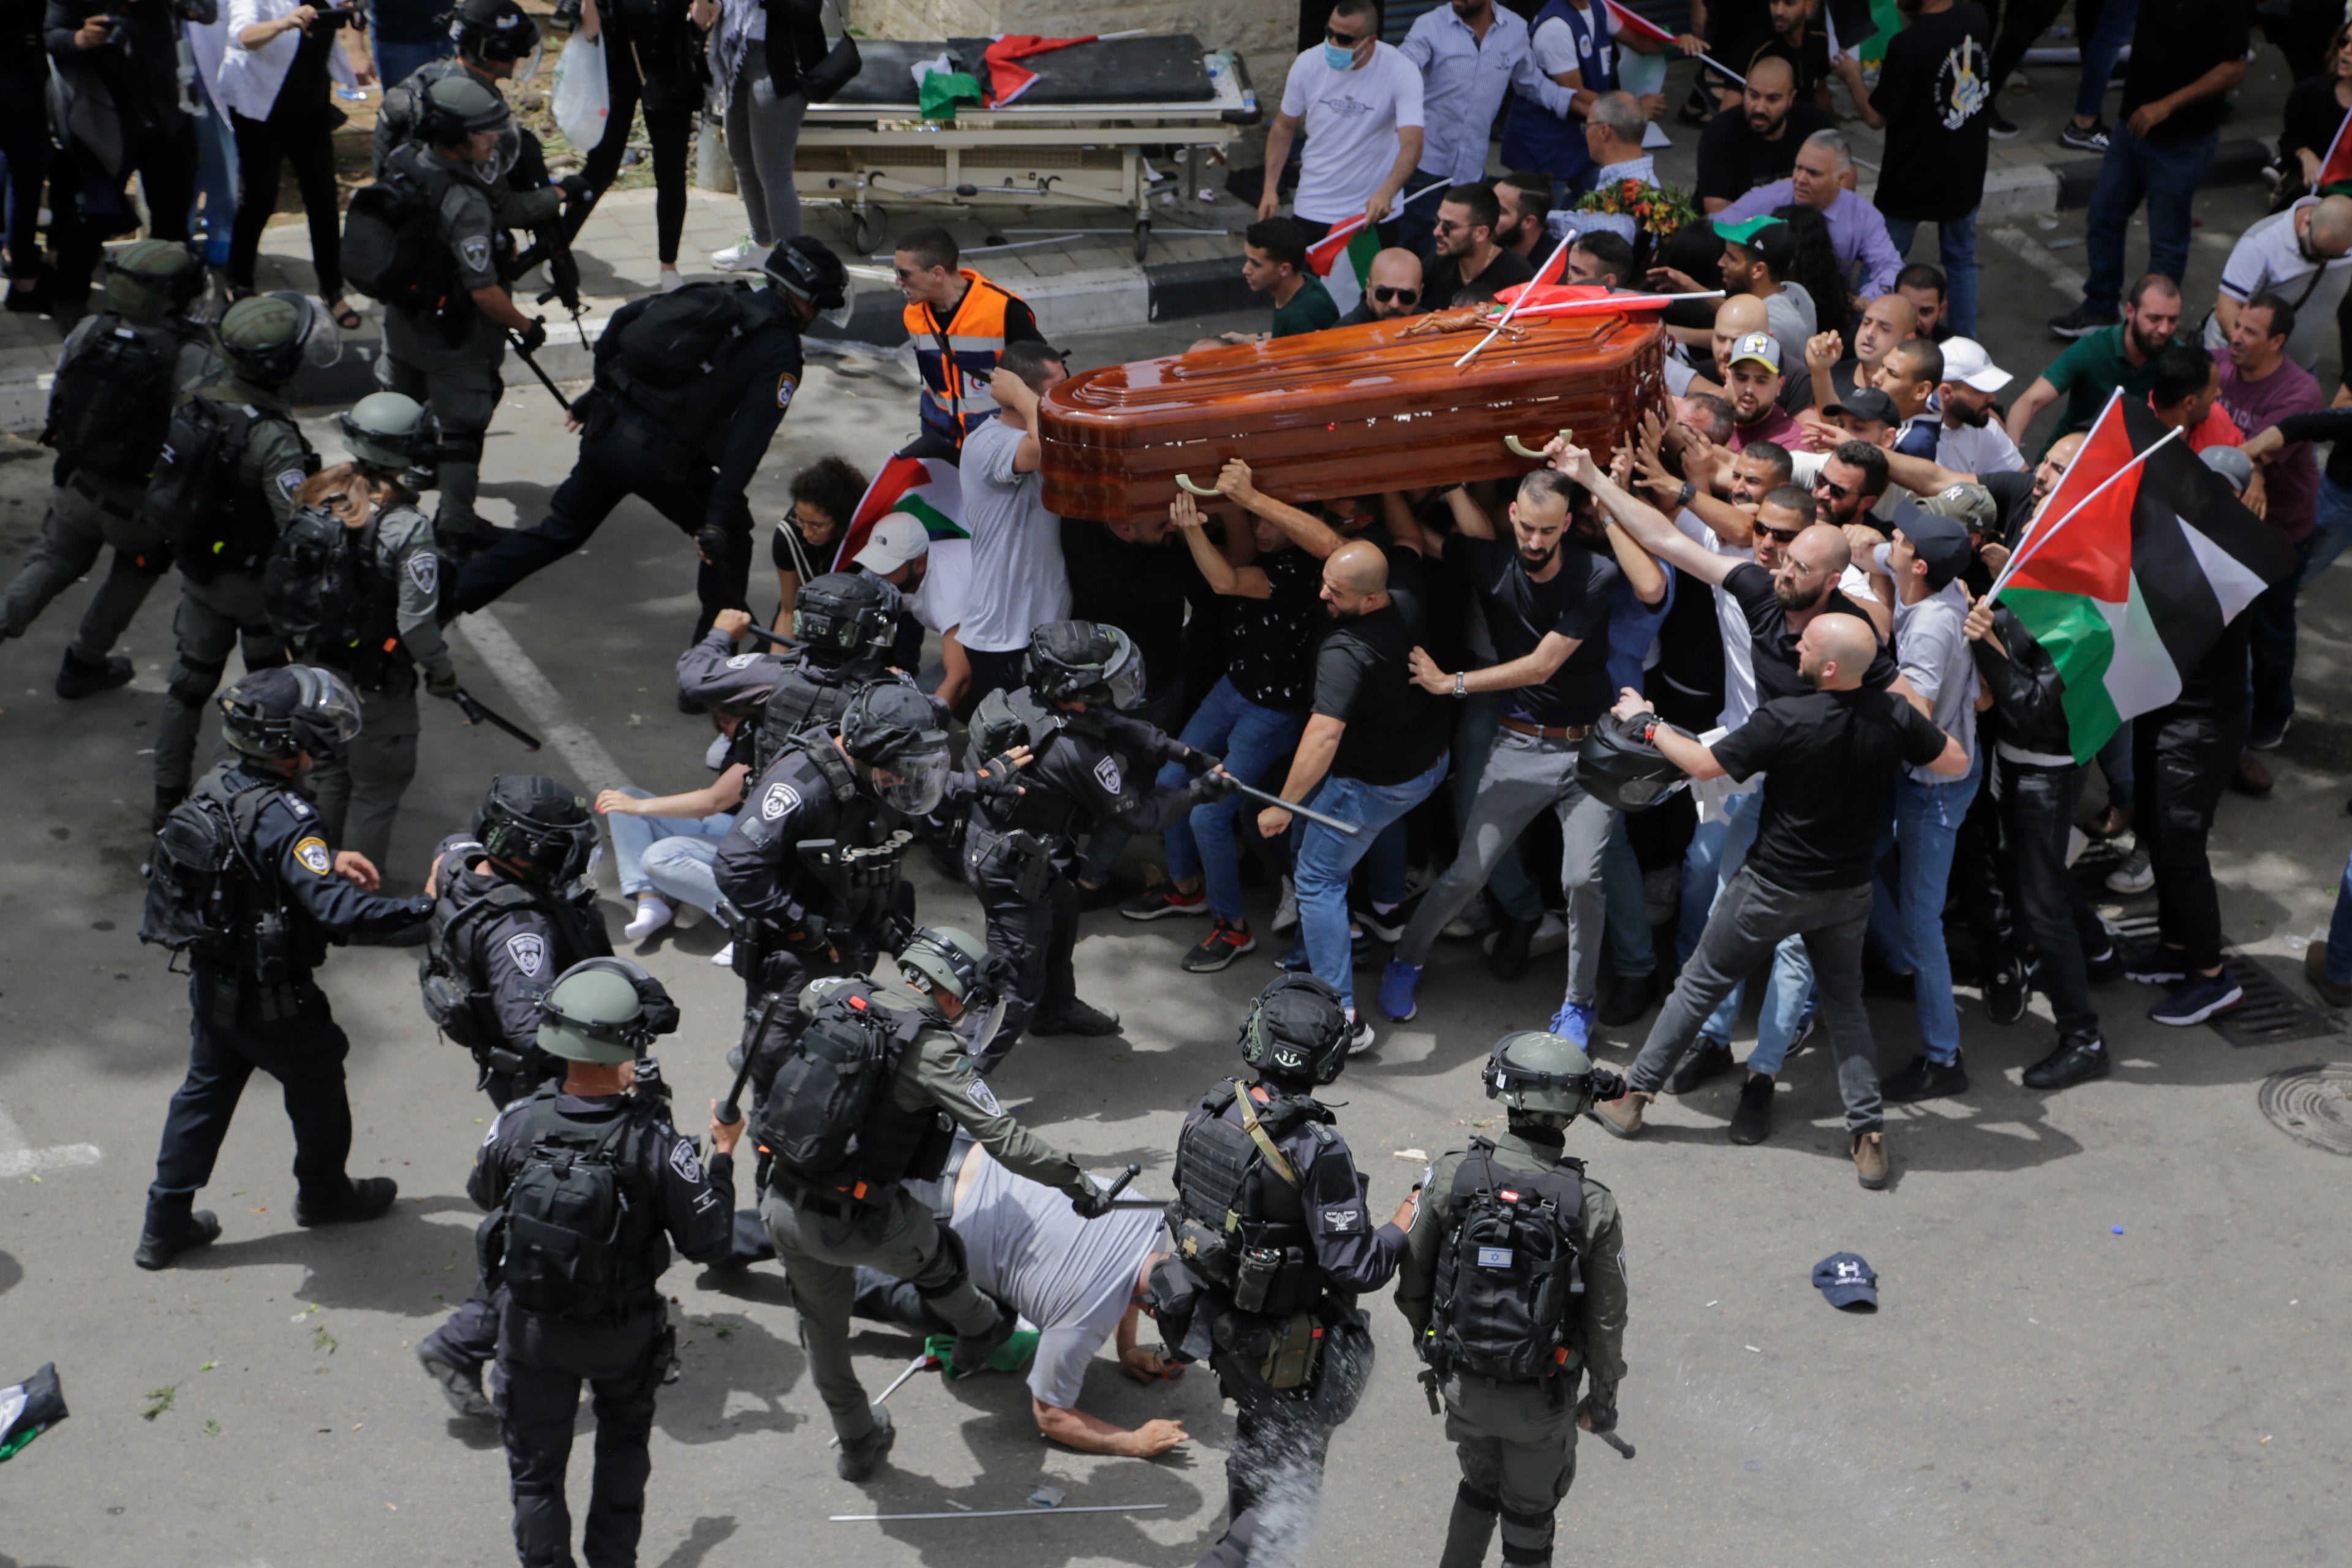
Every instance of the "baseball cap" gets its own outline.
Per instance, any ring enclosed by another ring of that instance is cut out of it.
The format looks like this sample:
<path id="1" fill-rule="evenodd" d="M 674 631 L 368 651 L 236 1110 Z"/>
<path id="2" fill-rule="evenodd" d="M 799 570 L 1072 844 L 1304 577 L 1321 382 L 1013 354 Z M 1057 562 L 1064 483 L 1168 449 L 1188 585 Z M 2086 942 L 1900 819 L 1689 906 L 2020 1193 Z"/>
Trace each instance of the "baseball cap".
<path id="1" fill-rule="evenodd" d="M 1731 224 L 1718 220 L 1713 226 L 1718 237 L 1744 247 L 1766 262 L 1776 278 L 1785 277 L 1794 258 L 1796 243 L 1794 228 L 1784 219 L 1764 214 Z"/>
<path id="2" fill-rule="evenodd" d="M 908 512 L 892 512 L 877 521 L 865 546 L 853 559 L 856 564 L 877 575 L 885 575 L 928 552 L 930 541 L 922 521 Z"/>
<path id="3" fill-rule="evenodd" d="M 1919 504 L 1927 511 L 1958 521 L 1969 531 L 1980 534 L 1991 532 L 1998 519 L 1998 506 L 1990 489 L 1980 484 L 1970 482 L 1954 483 L 1931 497 L 1923 498 Z"/>
<path id="4" fill-rule="evenodd" d="M 1858 1254 L 1841 1252 L 1820 1261 L 1813 1269 L 1812 1281 L 1832 1306 L 1844 1310 L 1859 1308 L 1873 1311 L 1877 1308 L 1876 1275 L 1865 1260 Z"/>
<path id="5" fill-rule="evenodd" d="M 1927 581 L 1930 590 L 1938 590 L 1958 576 L 1965 569 L 1972 553 L 1966 527 L 1960 520 L 1910 503 L 1897 506 L 1889 525 L 1905 535 L 1917 557 L 1928 564 Z"/>
<path id="6" fill-rule="evenodd" d="M 1781 369 L 1780 352 L 1777 340 L 1766 331 L 1752 331 L 1738 339 L 1727 363 L 1727 369 L 1744 361 L 1753 360 L 1765 365 L 1777 374 Z"/>
<path id="7" fill-rule="evenodd" d="M 1974 339 L 1956 336 L 1943 341 L 1943 380 L 1948 383 L 1963 383 L 1975 390 L 1988 394 L 1998 393 L 2014 378 L 1992 363 L 1988 352 Z"/>
<path id="8" fill-rule="evenodd" d="M 2251 482 L 2252 475 L 2252 465 L 2242 450 L 2235 447 L 2216 446 L 2206 448 L 2200 456 L 2206 466 L 2222 476 L 2236 492 L 2242 496 Z"/>
<path id="9" fill-rule="evenodd" d="M 1832 417 L 1844 416 L 1890 425 L 1900 424 L 1900 414 L 1892 397 L 1880 388 L 1857 385 L 1853 392 L 1840 402 L 1826 407 L 1823 412 Z"/>

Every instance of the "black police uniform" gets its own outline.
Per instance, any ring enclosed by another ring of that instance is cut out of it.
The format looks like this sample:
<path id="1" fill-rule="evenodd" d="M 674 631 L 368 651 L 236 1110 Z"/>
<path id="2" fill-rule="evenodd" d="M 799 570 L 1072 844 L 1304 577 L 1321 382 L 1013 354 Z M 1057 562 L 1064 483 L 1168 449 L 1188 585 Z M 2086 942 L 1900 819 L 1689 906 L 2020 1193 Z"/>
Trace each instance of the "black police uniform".
<path id="1" fill-rule="evenodd" d="M 247 929 L 234 962 L 191 959 L 192 1052 L 188 1075 L 170 1103 L 147 1209 L 146 1234 L 170 1237 L 186 1229 L 195 1192 L 206 1184 L 246 1083 L 257 1067 L 280 1080 L 294 1132 L 299 1223 L 335 1216 L 353 1193 L 345 1168 L 352 1131 L 342 1065 L 349 1045 L 312 973 L 332 940 L 399 931 L 425 919 L 432 905 L 423 898 L 394 899 L 365 892 L 334 872 L 335 849 L 315 807 L 289 775 L 244 762 L 222 763 L 197 786 L 226 802 L 256 791 L 267 792 L 242 845 L 248 865 L 263 869 L 274 886 L 257 900 L 282 906 L 283 933 L 272 942 Z"/>
<path id="2" fill-rule="evenodd" d="M 1073 836 L 1105 821 L 1137 835 L 1158 832 L 1185 816 L 1199 801 L 1185 787 L 1152 784 L 1160 764 L 1197 754 L 1155 726 L 1097 707 L 1080 712 L 1050 706 L 1026 689 L 986 699 L 973 721 L 974 745 L 994 754 L 1011 744 L 1028 744 L 1034 760 L 1018 775 L 1023 793 L 1013 801 L 975 802 L 970 815 L 963 854 L 964 878 L 983 908 L 988 948 L 1015 966 L 1004 1016 L 980 1069 L 989 1073 L 1004 1059 L 1034 1016 L 1052 1016 L 1076 998 L 1073 955 L 1079 911 L 1076 888 L 1070 873 L 1076 855 Z M 988 733 L 992 704 L 1008 701 L 1016 721 L 1001 733 Z M 1127 758 L 1134 774 L 1122 771 L 1119 756 Z"/>
<path id="3" fill-rule="evenodd" d="M 705 1171 L 690 1142 L 669 1127 L 656 1098 L 640 1095 L 577 1097 L 550 1087 L 505 1109 L 479 1148 L 467 1194 L 485 1210 L 501 1209 L 536 1138 L 553 1129 L 601 1133 L 618 1117 L 640 1117 L 633 1170 L 637 1254 L 623 1261 L 624 1299 L 609 1312 L 588 1321 L 526 1311 L 500 1291 L 498 1365 L 502 1435 L 509 1466 L 518 1556 L 526 1568 L 569 1568 L 573 1562 L 564 1481 L 583 1381 L 589 1383 L 596 1418 L 596 1462 L 581 1554 L 593 1565 L 634 1563 L 641 1530 L 655 1402 L 675 1342 L 655 1283 L 669 1264 L 671 1245 L 689 1259 L 704 1263 L 725 1256 L 734 1205 L 732 1156 L 717 1152 Z"/>
<path id="4" fill-rule="evenodd" d="M 1164 1307 L 1159 1314 L 1179 1359 L 1207 1359 L 1237 1407 L 1235 1439 L 1227 1458 L 1229 1521 L 1226 1532 L 1201 1561 L 1202 1568 L 1242 1568 L 1260 1552 L 1265 1561 L 1292 1562 L 1300 1545 L 1293 1533 L 1308 1523 L 1332 1427 L 1349 1415 L 1370 1369 L 1371 1342 L 1355 1298 L 1388 1283 L 1404 1253 L 1406 1236 L 1395 1224 L 1372 1224 L 1366 1188 L 1328 1107 L 1268 1079 L 1247 1087 L 1251 1133 L 1236 1081 L 1219 1084 L 1192 1109 L 1178 1143 L 1174 1175 L 1180 1196 L 1170 1211 L 1180 1260 L 1198 1257 L 1198 1226 L 1181 1220 L 1213 1208 L 1239 1216 L 1238 1230 L 1270 1272 L 1246 1263 L 1240 1284 L 1224 1285 L 1184 1263 L 1199 1293 L 1186 1322 L 1173 1323 Z M 1286 1341 L 1295 1353 L 1310 1342 L 1319 1347 L 1320 1364 L 1306 1367 L 1281 1353 Z M 1244 1311 L 1243 1300 L 1275 1310 Z"/>
<path id="5" fill-rule="evenodd" d="M 723 705 L 739 710 L 753 710 L 762 705 L 782 674 L 794 662 L 793 658 L 760 649 L 741 650 L 736 638 L 714 627 L 679 656 L 676 667 L 680 697 L 709 706 Z"/>
<path id="6" fill-rule="evenodd" d="M 508 532 L 460 571 L 456 603 L 459 614 L 482 608 L 530 575 L 580 547 L 625 497 L 639 496 L 696 542 L 704 557 L 697 577 L 700 609 L 693 637 L 699 640 L 719 609 L 746 607 L 753 526 L 744 492 L 798 389 L 804 370 L 800 333 L 792 322 L 787 297 L 763 289 L 750 293 L 745 304 L 760 318 L 689 400 L 689 417 L 677 429 L 619 391 L 613 363 L 631 323 L 662 294 L 632 302 L 616 311 L 594 347 L 598 387 L 574 406 L 583 425 L 579 460 L 551 501 L 548 516 L 530 529 Z"/>

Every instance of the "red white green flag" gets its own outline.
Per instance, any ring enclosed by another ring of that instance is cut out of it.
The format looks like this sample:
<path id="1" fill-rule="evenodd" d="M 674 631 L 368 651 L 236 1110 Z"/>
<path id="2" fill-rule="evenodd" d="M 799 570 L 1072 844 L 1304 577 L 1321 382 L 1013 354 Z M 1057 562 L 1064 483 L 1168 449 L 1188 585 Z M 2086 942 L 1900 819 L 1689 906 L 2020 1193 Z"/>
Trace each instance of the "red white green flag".
<path id="1" fill-rule="evenodd" d="M 1307 249 L 1308 268 L 1322 279 L 1341 315 L 1350 312 L 1361 300 L 1373 258 L 1382 247 L 1377 231 L 1360 215 L 1334 227 L 1331 233 Z"/>
<path id="2" fill-rule="evenodd" d="M 959 469 L 942 458 L 923 458 L 895 455 L 874 479 L 856 510 L 837 552 L 833 570 L 847 571 L 882 518 L 898 512 L 920 521 L 930 542 L 927 572 L 914 606 L 920 618 L 944 631 L 961 624 L 970 599 L 971 541 L 963 518 Z"/>

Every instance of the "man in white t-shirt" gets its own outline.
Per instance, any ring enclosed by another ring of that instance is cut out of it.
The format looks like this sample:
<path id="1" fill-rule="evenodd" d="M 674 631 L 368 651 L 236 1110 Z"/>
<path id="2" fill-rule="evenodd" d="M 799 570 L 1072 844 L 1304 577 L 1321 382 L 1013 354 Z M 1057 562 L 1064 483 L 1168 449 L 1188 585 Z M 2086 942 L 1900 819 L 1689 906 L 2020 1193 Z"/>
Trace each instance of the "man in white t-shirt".
<path id="1" fill-rule="evenodd" d="M 967 526 L 971 535 L 971 567 L 966 612 L 959 636 L 971 666 L 974 700 L 998 689 L 1019 689 L 1024 683 L 1025 656 L 1035 626 L 1068 617 L 1072 599 L 1062 552 L 1059 520 L 1042 503 L 1042 449 L 1034 426 L 1043 395 L 1068 375 L 1061 353 L 1041 342 L 1015 342 L 1005 348 L 989 385 L 999 412 L 967 433 L 959 464 Z"/>
<path id="2" fill-rule="evenodd" d="M 971 552 L 969 539 L 942 540 L 936 549 L 922 521 L 908 512 L 892 512 L 878 520 L 853 563 L 899 588 L 905 607 L 925 628 L 940 636 L 942 677 L 934 695 L 953 709 L 960 704 L 971 681 L 971 665 L 959 637 L 971 591 Z"/>
<path id="3" fill-rule="evenodd" d="M 2294 307 L 2297 325 L 2288 341 L 2285 355 L 2305 370 L 2314 372 L 2337 307 L 2352 286 L 2352 196 L 2300 199 L 2286 212 L 2268 216 L 2249 226 L 2235 244 L 2225 265 L 2213 311 L 2204 329 L 2203 342 L 2208 349 L 2223 350 L 2241 307 L 2263 292 L 2277 294 Z"/>
<path id="4" fill-rule="evenodd" d="M 1937 393 L 1942 416 L 1934 460 L 1946 468 L 1978 474 L 2019 471 L 2026 467 L 2019 449 L 1993 413 L 1994 396 L 2014 378 L 1992 363 L 1987 351 L 1975 340 L 1956 335 L 1942 342 L 1943 371 Z"/>
<path id="5" fill-rule="evenodd" d="M 1281 109 L 1266 141 L 1265 189 L 1257 209 L 1260 219 L 1274 216 L 1279 205 L 1280 173 L 1302 128 L 1307 138 L 1292 210 L 1314 243 L 1334 225 L 1361 214 L 1375 226 L 1386 220 L 1421 156 L 1423 139 L 1423 82 L 1419 70 L 1398 49 L 1378 40 L 1378 15 L 1371 0 L 1337 0 L 1327 25 L 1325 42 L 1297 56 L 1285 83 Z"/>
<path id="6" fill-rule="evenodd" d="M 1145 1385 L 1181 1375 L 1181 1368 L 1135 1342 L 1149 1270 L 1166 1252 L 1163 1219 L 1155 1208 L 1121 1208 L 1096 1221 L 1081 1220 L 1060 1192 L 1015 1176 L 960 1133 L 944 1178 L 953 1183 L 951 1202 L 934 1205 L 962 1244 L 973 1280 L 985 1293 L 1008 1305 L 1038 1337 L 1028 1381 L 1037 1428 L 1047 1437 L 1083 1451 L 1149 1458 L 1189 1439 L 1179 1421 L 1155 1418 L 1129 1430 L 1076 1408 L 1087 1371 L 1105 1341 L 1113 1341 L 1121 1373 Z M 929 1333 L 953 1332 L 944 1321 L 929 1315 L 912 1284 L 862 1267 L 857 1272 L 856 1312 Z"/>

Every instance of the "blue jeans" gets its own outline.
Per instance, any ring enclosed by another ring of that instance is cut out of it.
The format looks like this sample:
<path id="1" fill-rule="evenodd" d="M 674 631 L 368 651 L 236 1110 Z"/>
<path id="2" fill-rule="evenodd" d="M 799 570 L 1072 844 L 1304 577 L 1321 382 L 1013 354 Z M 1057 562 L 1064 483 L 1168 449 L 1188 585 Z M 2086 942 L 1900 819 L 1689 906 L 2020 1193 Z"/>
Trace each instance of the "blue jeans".
<path id="1" fill-rule="evenodd" d="M 1946 1065 L 1957 1058 L 1960 1039 L 1943 921 L 1948 878 L 1959 829 L 1979 787 L 1980 773 L 1972 770 L 1969 776 L 1927 785 L 1905 773 L 1895 782 L 1893 816 L 1883 834 L 1868 933 L 1890 969 L 1913 975 L 1924 1050 L 1931 1060 Z M 1899 883 L 1890 885 L 1885 866 L 1891 850 L 1897 859 Z"/>
<path id="2" fill-rule="evenodd" d="M 2352 542 L 2352 492 L 2334 484 L 2323 471 L 2319 487 L 2315 530 L 2309 539 L 2311 552 L 2298 582 L 2298 587 L 2309 587 Z"/>
<path id="3" fill-rule="evenodd" d="M 733 814 L 719 813 L 702 818 L 607 815 L 614 848 L 617 879 L 624 896 L 633 898 L 651 890 L 716 915 L 718 894 L 711 863 L 719 843 L 733 825 Z M 633 787 L 625 792 L 639 799 L 651 798 L 650 792 Z"/>
<path id="4" fill-rule="evenodd" d="M 1296 748 L 1307 715 L 1265 708 L 1242 697 L 1229 677 L 1219 679 L 1184 728 L 1181 738 L 1187 746 L 1223 757 L 1226 770 L 1244 782 L 1269 789 L 1276 787 L 1274 772 Z M 1195 807 L 1190 815 L 1164 830 L 1163 840 L 1169 874 L 1177 882 L 1203 878 L 1212 915 L 1238 923 L 1243 916 L 1236 824 L 1244 805 L 1259 809 L 1238 795 Z M 1189 776 L 1180 762 L 1167 764 L 1157 781 L 1162 787 L 1184 785 Z M 1265 843 L 1277 863 L 1288 859 L 1288 834 Z"/>
<path id="5" fill-rule="evenodd" d="M 2090 273 L 2084 289 L 2084 310 L 2096 318 L 2117 318 L 2125 282 L 2126 246 L 2129 218 L 2145 200 L 2149 236 L 2149 269 L 2180 280 L 2185 274 L 2191 231 L 2191 207 L 2194 195 L 2219 143 L 2219 129 L 2192 142 L 2144 140 L 2119 125 L 2113 130 L 2090 202 L 2087 246 Z"/>
<path id="6" fill-rule="evenodd" d="M 2098 14 L 2097 25 L 2091 37 L 2082 45 L 2082 66 L 2074 113 L 2081 118 L 2096 121 L 2120 52 L 2133 38 L 2139 0 L 2106 0 Z"/>
<path id="7" fill-rule="evenodd" d="M 1749 1071 L 1769 1075 L 1778 1074 L 1804 1019 L 1813 985 L 1811 964 L 1801 936 L 1791 936 L 1779 943 L 1759 1014 L 1758 1043 L 1746 1063 Z M 1754 843 L 1760 824 L 1761 787 L 1732 796 L 1727 809 L 1716 888 L 1707 895 L 1710 910 L 1737 875 Z M 1702 1037 L 1727 1046 L 1737 1024 L 1744 994 L 1744 976 L 1700 1028 Z"/>
<path id="8" fill-rule="evenodd" d="M 1630 842 L 1622 813 L 1614 817 L 1603 856 L 1602 874 L 1610 958 L 1612 971 L 1622 978 L 1633 978 L 1654 973 L 1656 963 L 1647 910 L 1643 874 Z"/>
<path id="9" fill-rule="evenodd" d="M 1940 265 L 1947 276 L 1946 317 L 1956 334 L 1973 338 L 1976 332 L 1978 295 L 1977 236 L 1977 208 L 1958 218 L 1937 223 Z M 1888 218 L 1886 224 L 1889 239 L 1897 252 L 1906 258 L 1922 222 L 1916 220 Z"/>
<path id="10" fill-rule="evenodd" d="M 190 233 L 199 233 L 196 204 L 201 204 L 203 241 L 208 266 L 226 266 L 238 200 L 239 163 L 234 132 L 227 122 L 226 111 L 208 109 L 205 114 L 190 124 L 198 143 L 196 201 L 190 209 Z"/>
<path id="11" fill-rule="evenodd" d="M 2136 795 L 2133 732 L 2133 721 L 2126 720 L 2095 758 L 2106 782 L 2109 805 L 2126 811 L 2133 809 Z"/>
<path id="12" fill-rule="evenodd" d="M 446 58 L 455 53 L 455 42 L 446 37 L 431 43 L 412 44 L 378 39 L 373 44 L 383 88 L 387 89 L 396 85 L 415 70 L 437 58 Z"/>
<path id="13" fill-rule="evenodd" d="M 2336 905 L 2332 915 L 2326 952 L 2325 969 L 2329 979 L 2343 984 L 2352 984 L 2352 858 L 2347 858 Z"/>
<path id="14" fill-rule="evenodd" d="M 1501 693 L 1479 693 L 1467 698 L 1454 740 L 1453 804 L 1456 834 L 1465 829 L 1499 727 L 1505 695 Z M 1507 847 L 1489 873 L 1486 887 L 1505 918 L 1522 923 L 1537 921 L 1543 913 L 1542 898 L 1528 878 L 1515 842 Z"/>
<path id="15" fill-rule="evenodd" d="M 1432 794 L 1445 776 L 1447 763 L 1443 756 L 1423 773 L 1400 785 L 1377 785 L 1344 777 L 1327 777 L 1307 802 L 1321 813 L 1361 826 L 1355 837 L 1297 818 L 1291 831 L 1298 835 L 1294 874 L 1304 941 L 1312 973 L 1335 987 L 1352 1014 L 1354 1007 L 1352 948 L 1347 898 L 1351 873 L 1381 832 Z"/>

